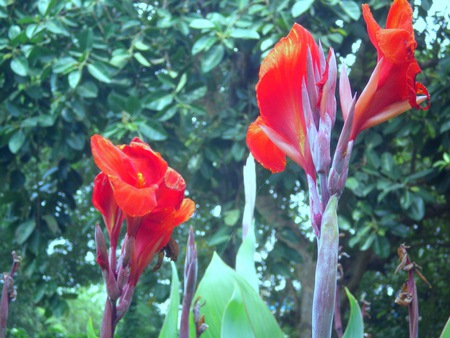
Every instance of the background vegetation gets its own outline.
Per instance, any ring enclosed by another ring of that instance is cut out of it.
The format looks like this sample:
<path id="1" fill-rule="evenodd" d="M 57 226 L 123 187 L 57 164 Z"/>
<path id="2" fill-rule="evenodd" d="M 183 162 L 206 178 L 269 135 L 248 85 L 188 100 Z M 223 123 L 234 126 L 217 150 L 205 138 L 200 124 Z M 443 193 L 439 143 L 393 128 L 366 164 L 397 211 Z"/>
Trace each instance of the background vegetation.
<path id="1" fill-rule="evenodd" d="M 103 302 L 101 274 L 94 261 L 94 224 L 101 219 L 90 205 L 91 183 L 97 171 L 90 156 L 89 137 L 98 132 L 121 144 L 139 135 L 187 179 L 189 196 L 197 202 L 196 216 L 173 235 L 181 245 L 181 263 L 189 225 L 196 227 L 201 277 L 215 249 L 230 266 L 240 243 L 240 220 L 243 209 L 242 167 L 248 152 L 245 143 L 246 127 L 257 115 L 254 89 L 261 59 L 296 21 L 307 27 L 327 48 L 332 45 L 341 61 L 349 66 L 353 91 L 361 92 L 375 64 L 375 50 L 368 39 L 358 2 L 346 0 L 257 1 L 239 0 L 193 1 L 51 0 L 27 1 L 0 0 L 0 209 L 1 224 L 0 265 L 3 271 L 9 270 L 12 249 L 20 253 L 24 261 L 14 281 L 19 295 L 12 305 L 8 326 L 13 337 L 83 337 L 89 316 L 99 328 Z M 371 303 L 370 318 L 366 318 L 366 331 L 378 337 L 407 336 L 407 311 L 392 302 L 407 275 L 393 273 L 397 264 L 396 248 L 403 242 L 411 245 L 410 256 L 421 266 L 433 289 L 418 281 L 422 336 L 437 337 L 450 313 L 449 261 L 450 107 L 450 50 L 449 7 L 424 0 L 415 3 L 418 49 L 415 54 L 423 70 L 419 80 L 428 86 L 433 100 L 430 111 L 412 111 L 362 134 L 355 145 L 348 187 L 340 203 L 342 247 L 351 257 L 342 259 L 344 274 L 343 282 L 354 295 Z M 305 213 L 303 172 L 291 162 L 284 173 L 273 175 L 258 166 L 257 234 L 259 259 L 256 265 L 262 279 L 262 295 L 273 311 L 284 332 L 292 337 L 309 335 L 315 251 Z M 156 273 L 146 272 L 141 279 L 132 307 L 118 328 L 118 337 L 156 336 L 163 322 L 163 304 L 168 297 L 170 270 L 167 264 Z M 391 1 L 368 1 L 379 22 L 384 22 Z"/>

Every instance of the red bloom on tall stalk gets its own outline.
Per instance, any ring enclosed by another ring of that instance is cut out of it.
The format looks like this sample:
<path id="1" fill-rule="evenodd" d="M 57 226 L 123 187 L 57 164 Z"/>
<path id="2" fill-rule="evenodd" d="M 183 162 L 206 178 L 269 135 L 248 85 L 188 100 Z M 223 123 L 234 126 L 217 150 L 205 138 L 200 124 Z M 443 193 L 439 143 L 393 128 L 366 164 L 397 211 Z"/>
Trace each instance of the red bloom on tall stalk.
<path id="1" fill-rule="evenodd" d="M 422 71 L 414 57 L 414 52 L 417 46 L 412 25 L 412 8 L 407 0 L 394 0 L 387 17 L 386 28 L 381 28 L 374 19 L 367 4 L 363 5 L 363 15 L 366 22 L 370 40 L 377 50 L 378 56 L 377 65 L 372 74 L 369 82 L 356 103 L 354 119 L 350 139 L 354 140 L 359 133 L 363 130 L 376 125 L 396 116 L 412 108 L 421 109 L 429 109 L 429 103 L 425 106 L 420 106 L 424 101 L 429 100 L 430 96 L 425 86 L 415 81 L 416 75 Z"/>
<path id="2" fill-rule="evenodd" d="M 120 225 L 123 220 L 122 212 L 127 217 L 127 232 L 128 236 L 135 238 L 135 247 L 131 253 L 133 259 L 131 267 L 136 282 L 143 270 L 158 252 L 168 244 L 174 227 L 189 219 L 195 210 L 195 206 L 192 200 L 184 198 L 186 184 L 181 175 L 171 168 L 159 153 L 153 151 L 149 145 L 143 142 L 138 138 L 134 138 L 129 145 L 123 145 L 115 146 L 107 139 L 95 134 L 91 139 L 91 147 L 95 162 L 102 171 L 96 178 L 94 184 L 93 204 L 104 216 L 112 244 L 116 243 L 120 230 Z"/>
<path id="3" fill-rule="evenodd" d="M 311 34 L 300 25 L 295 24 L 288 35 L 280 40 L 273 49 L 266 57 L 262 63 L 259 74 L 259 81 L 256 86 L 256 92 L 260 115 L 249 127 L 247 135 L 247 144 L 255 159 L 272 172 L 279 172 L 284 170 L 286 163 L 286 155 L 304 169 L 309 176 L 315 179 L 315 170 L 311 155 L 303 106 L 305 98 L 302 97 L 302 84 L 308 85 L 308 76 L 314 77 L 314 73 L 319 74 L 321 62 L 318 48 Z M 308 69 L 308 58 L 312 59 L 312 69 Z"/>
<path id="4" fill-rule="evenodd" d="M 127 217 L 128 224 L 127 231 L 128 235 L 135 237 L 142 217 L 149 214 L 168 210 L 178 209 L 183 201 L 186 182 L 176 171 L 169 167 L 167 163 L 159 153 L 153 151 L 149 145 L 143 142 L 138 138 L 134 138 L 129 145 L 114 146 L 109 140 L 98 135 L 94 135 L 91 140 L 92 153 L 96 164 L 107 177 L 111 185 L 114 201 Z"/>

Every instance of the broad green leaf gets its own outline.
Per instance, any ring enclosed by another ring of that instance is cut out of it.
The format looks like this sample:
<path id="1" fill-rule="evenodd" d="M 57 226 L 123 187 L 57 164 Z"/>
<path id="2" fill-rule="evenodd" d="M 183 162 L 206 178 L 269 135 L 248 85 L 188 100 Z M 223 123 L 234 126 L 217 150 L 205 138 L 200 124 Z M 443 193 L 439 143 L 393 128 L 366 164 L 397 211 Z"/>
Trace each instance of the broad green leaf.
<path id="1" fill-rule="evenodd" d="M 29 219 L 18 226 L 15 232 L 15 238 L 18 244 L 23 244 L 30 236 L 34 230 L 36 226 L 34 219 Z"/>
<path id="2" fill-rule="evenodd" d="M 298 17 L 299 16 L 304 13 L 311 7 L 315 0 L 298 0 L 293 6 L 291 10 L 291 13 L 294 18 Z"/>
<path id="3" fill-rule="evenodd" d="M 377 235 L 374 241 L 372 246 L 373 246 L 375 254 L 380 257 L 382 258 L 386 258 L 389 256 L 390 250 L 390 246 L 389 242 L 386 237 L 378 235 Z"/>
<path id="4" fill-rule="evenodd" d="M 348 1 L 344 0 L 339 2 L 339 4 L 342 9 L 346 14 L 350 16 L 350 18 L 356 21 L 360 19 L 361 14 L 361 10 L 360 5 L 353 1 Z"/>
<path id="5" fill-rule="evenodd" d="M 181 77 L 180 76 L 180 81 L 179 81 L 177 86 L 175 90 L 175 93 L 179 93 L 184 87 L 187 81 L 187 77 L 186 73 L 183 73 Z"/>
<path id="6" fill-rule="evenodd" d="M 21 32 L 21 28 L 17 25 L 11 25 L 8 30 L 8 36 L 10 40 L 12 40 L 18 36 Z"/>
<path id="7" fill-rule="evenodd" d="M 14 154 L 15 154 L 20 150 L 26 139 L 25 134 L 22 129 L 18 130 L 11 136 L 11 137 L 8 142 L 8 146 L 10 151 Z"/>
<path id="8" fill-rule="evenodd" d="M 53 68 L 53 72 L 58 74 L 61 73 L 67 73 L 73 70 L 78 64 L 77 60 L 76 60 L 72 57 L 64 57 L 59 59 L 54 63 Z"/>
<path id="9" fill-rule="evenodd" d="M 73 89 L 77 87 L 80 81 L 82 72 L 80 71 L 82 70 L 78 69 L 73 71 L 68 75 L 68 79 L 69 85 Z"/>
<path id="10" fill-rule="evenodd" d="M 411 205 L 409 209 L 409 213 L 408 216 L 412 219 L 416 221 L 418 221 L 422 220 L 425 214 L 425 205 L 423 200 L 419 195 L 418 197 L 417 195 L 413 197 Z"/>
<path id="11" fill-rule="evenodd" d="M 232 209 L 234 210 L 229 210 L 225 212 L 224 213 L 224 223 L 228 226 L 234 226 L 238 221 L 240 217 L 240 213 L 239 209 Z"/>
<path id="12" fill-rule="evenodd" d="M 87 323 L 86 328 L 86 334 L 87 338 L 97 338 L 96 333 L 95 335 L 95 330 L 94 330 L 92 317 L 90 317 Z"/>
<path id="13" fill-rule="evenodd" d="M 60 232 L 60 231 L 56 218 L 52 215 L 45 215 L 41 217 L 46 221 L 47 227 L 48 227 L 54 235 Z"/>
<path id="14" fill-rule="evenodd" d="M 217 38 L 214 34 L 213 36 L 209 35 L 205 35 L 201 37 L 194 43 L 194 44 L 192 48 L 192 55 L 195 55 L 204 50 L 207 51 L 219 40 Z"/>
<path id="15" fill-rule="evenodd" d="M 125 66 L 127 62 L 130 57 L 130 55 L 127 50 L 123 48 L 120 48 L 113 51 L 111 61 L 110 59 L 110 64 L 118 68 L 121 68 Z"/>
<path id="16" fill-rule="evenodd" d="M 450 318 L 449 318 L 441 334 L 440 338 L 450 338 Z"/>
<path id="17" fill-rule="evenodd" d="M 215 27 L 214 23 L 207 19 L 194 19 L 190 24 L 190 28 L 201 29 L 213 28 Z"/>
<path id="18" fill-rule="evenodd" d="M 139 52 L 135 52 L 133 55 L 136 60 L 142 65 L 146 67 L 150 67 L 151 65 L 143 55 Z"/>
<path id="19" fill-rule="evenodd" d="M 87 68 L 88 68 L 89 73 L 95 78 L 100 81 L 105 83 L 109 83 L 111 82 L 110 75 L 105 66 L 104 66 L 100 63 L 96 63 L 92 64 L 88 64 Z"/>
<path id="20" fill-rule="evenodd" d="M 39 11 L 42 16 L 46 16 L 47 13 L 50 8 L 54 5 L 55 1 L 56 0 L 39 0 L 38 3 L 38 9 Z"/>
<path id="21" fill-rule="evenodd" d="M 205 315 L 205 322 L 210 327 L 202 334 L 202 338 L 213 338 L 220 337 L 222 330 L 222 325 L 226 309 L 232 298 L 236 288 L 238 288 L 244 304 L 247 315 L 255 337 L 268 337 L 275 338 L 284 336 L 281 330 L 278 326 L 272 314 L 257 292 L 253 288 L 245 279 L 224 263 L 216 253 L 214 253 L 212 260 L 205 272 L 204 276 L 199 285 L 194 300 L 201 295 L 201 302 L 205 302 L 201 309 L 201 313 Z M 228 328 L 229 331 L 234 328 Z"/>
<path id="22" fill-rule="evenodd" d="M 180 301 L 179 290 L 179 280 L 175 263 L 171 261 L 172 272 L 172 276 L 170 296 L 170 303 L 168 311 L 159 335 L 160 338 L 178 338 L 178 314 Z"/>
<path id="23" fill-rule="evenodd" d="M 97 97 L 98 93 L 98 89 L 97 85 L 93 82 L 89 81 L 85 82 L 84 82 L 76 88 L 77 93 L 81 96 L 87 98 L 93 98 Z"/>
<path id="24" fill-rule="evenodd" d="M 247 314 L 246 309 L 245 303 L 241 294 L 239 287 L 235 285 L 234 291 L 229 302 L 226 307 L 224 311 L 222 325 L 221 338 L 230 338 L 243 337 L 250 338 L 255 337 L 252 328 L 250 321 Z"/>
<path id="25" fill-rule="evenodd" d="M 138 129 L 148 140 L 153 141 L 162 141 L 166 139 L 167 139 L 167 133 L 164 129 L 158 122 L 154 121 L 145 121 L 147 122 L 142 122 L 138 123 Z"/>
<path id="26" fill-rule="evenodd" d="M 18 75 L 23 76 L 27 76 L 28 72 L 28 63 L 25 57 L 21 55 L 19 55 L 12 59 L 12 60 L 10 65 L 12 70 Z"/>
<path id="27" fill-rule="evenodd" d="M 350 314 L 348 323 L 346 329 L 342 338 L 358 338 L 364 336 L 364 331 L 363 320 L 360 308 L 358 303 L 354 296 L 351 294 L 347 288 L 345 288 L 346 293 L 349 300 L 350 306 Z"/>
<path id="28" fill-rule="evenodd" d="M 259 39 L 260 37 L 259 33 L 256 30 L 239 28 L 235 28 L 235 29 L 231 31 L 230 36 L 234 38 L 245 39 Z"/>
<path id="29" fill-rule="evenodd" d="M 206 73 L 210 71 L 216 67 L 222 60 L 224 55 L 224 47 L 221 45 L 217 45 L 212 47 L 209 51 L 202 56 L 201 61 L 201 67 L 203 72 Z"/>

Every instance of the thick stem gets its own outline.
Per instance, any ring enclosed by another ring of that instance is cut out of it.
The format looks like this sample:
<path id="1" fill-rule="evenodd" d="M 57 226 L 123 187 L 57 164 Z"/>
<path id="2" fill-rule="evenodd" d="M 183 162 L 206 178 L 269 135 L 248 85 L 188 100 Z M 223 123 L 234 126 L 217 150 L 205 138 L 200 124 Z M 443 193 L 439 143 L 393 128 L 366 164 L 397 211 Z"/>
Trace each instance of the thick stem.
<path id="1" fill-rule="evenodd" d="M 330 195 L 328 187 L 328 172 L 324 173 L 320 173 L 320 171 L 318 174 L 320 183 L 320 187 L 322 202 L 323 209 L 327 206 L 330 196 Z"/>
<path id="2" fill-rule="evenodd" d="M 339 238 L 336 208 L 337 208 L 337 198 L 334 194 L 330 199 L 325 211 L 322 219 L 321 234 L 318 246 L 318 255 L 315 278 L 315 283 L 313 307 L 312 316 L 313 314 L 312 324 L 313 338 L 327 338 L 331 337 L 333 322 L 333 316 L 335 308 L 336 288 Z"/>
<path id="3" fill-rule="evenodd" d="M 417 290 L 416 285 L 414 279 L 414 273 L 411 269 L 408 273 L 408 279 L 407 283 L 408 293 L 412 295 L 412 302 L 408 305 L 409 319 L 409 338 L 418 338 L 419 326 L 418 324 L 419 320 L 419 311 Z"/>
<path id="4" fill-rule="evenodd" d="M 105 305 L 100 335 L 100 338 L 112 338 L 114 335 L 115 328 L 116 306 L 115 302 L 111 302 L 111 300 L 107 297 Z"/>

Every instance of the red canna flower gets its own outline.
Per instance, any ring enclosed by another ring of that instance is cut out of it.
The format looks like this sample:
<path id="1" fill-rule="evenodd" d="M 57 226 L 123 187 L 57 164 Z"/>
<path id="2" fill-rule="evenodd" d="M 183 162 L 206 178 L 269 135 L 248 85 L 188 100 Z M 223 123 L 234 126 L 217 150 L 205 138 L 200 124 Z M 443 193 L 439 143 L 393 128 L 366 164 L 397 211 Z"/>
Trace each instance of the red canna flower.
<path id="1" fill-rule="evenodd" d="M 414 52 L 417 46 L 414 36 L 412 21 L 412 8 L 407 0 L 394 0 L 387 17 L 386 28 L 381 28 L 374 19 L 367 4 L 363 5 L 363 15 L 366 22 L 370 40 L 377 50 L 378 56 L 377 65 L 373 72 L 369 82 L 356 103 L 354 119 L 350 139 L 354 140 L 361 131 L 390 119 L 412 108 L 425 110 L 429 108 L 429 103 L 425 106 L 420 106 L 425 100 L 429 100 L 430 96 L 425 86 L 415 81 L 416 75 L 422 71 L 414 57 Z"/>
<path id="2" fill-rule="evenodd" d="M 303 106 L 306 102 L 306 98 L 302 96 L 302 86 L 306 85 L 309 89 L 315 86 L 314 79 L 316 74 L 320 74 L 322 62 L 320 56 L 319 49 L 310 33 L 300 25 L 295 24 L 289 34 L 280 40 L 264 60 L 261 66 L 259 74 L 259 81 L 256 86 L 257 100 L 261 115 L 249 126 L 247 134 L 247 144 L 255 159 L 272 172 L 279 172 L 284 170 L 286 163 L 286 155 L 304 169 L 308 175 L 315 178 L 315 171 L 310 149 L 307 133 L 307 128 Z"/>
<path id="3" fill-rule="evenodd" d="M 176 171 L 169 167 L 159 153 L 153 151 L 149 145 L 134 137 L 129 145 L 115 146 L 107 139 L 95 134 L 91 139 L 92 154 L 97 165 L 107 177 L 110 183 L 114 199 L 118 206 L 127 217 L 128 224 L 127 233 L 134 237 L 139 226 L 141 217 L 153 212 L 157 212 L 166 208 L 178 208 L 184 199 L 185 181 Z"/>
<path id="4" fill-rule="evenodd" d="M 143 271 L 153 259 L 155 255 L 159 253 L 168 243 L 171 237 L 173 229 L 180 224 L 188 220 L 192 215 L 195 210 L 195 204 L 191 199 L 185 198 L 178 209 L 168 207 L 168 208 L 157 212 L 153 212 L 143 217 L 137 234 L 131 258 L 129 284 L 134 287 Z"/>

